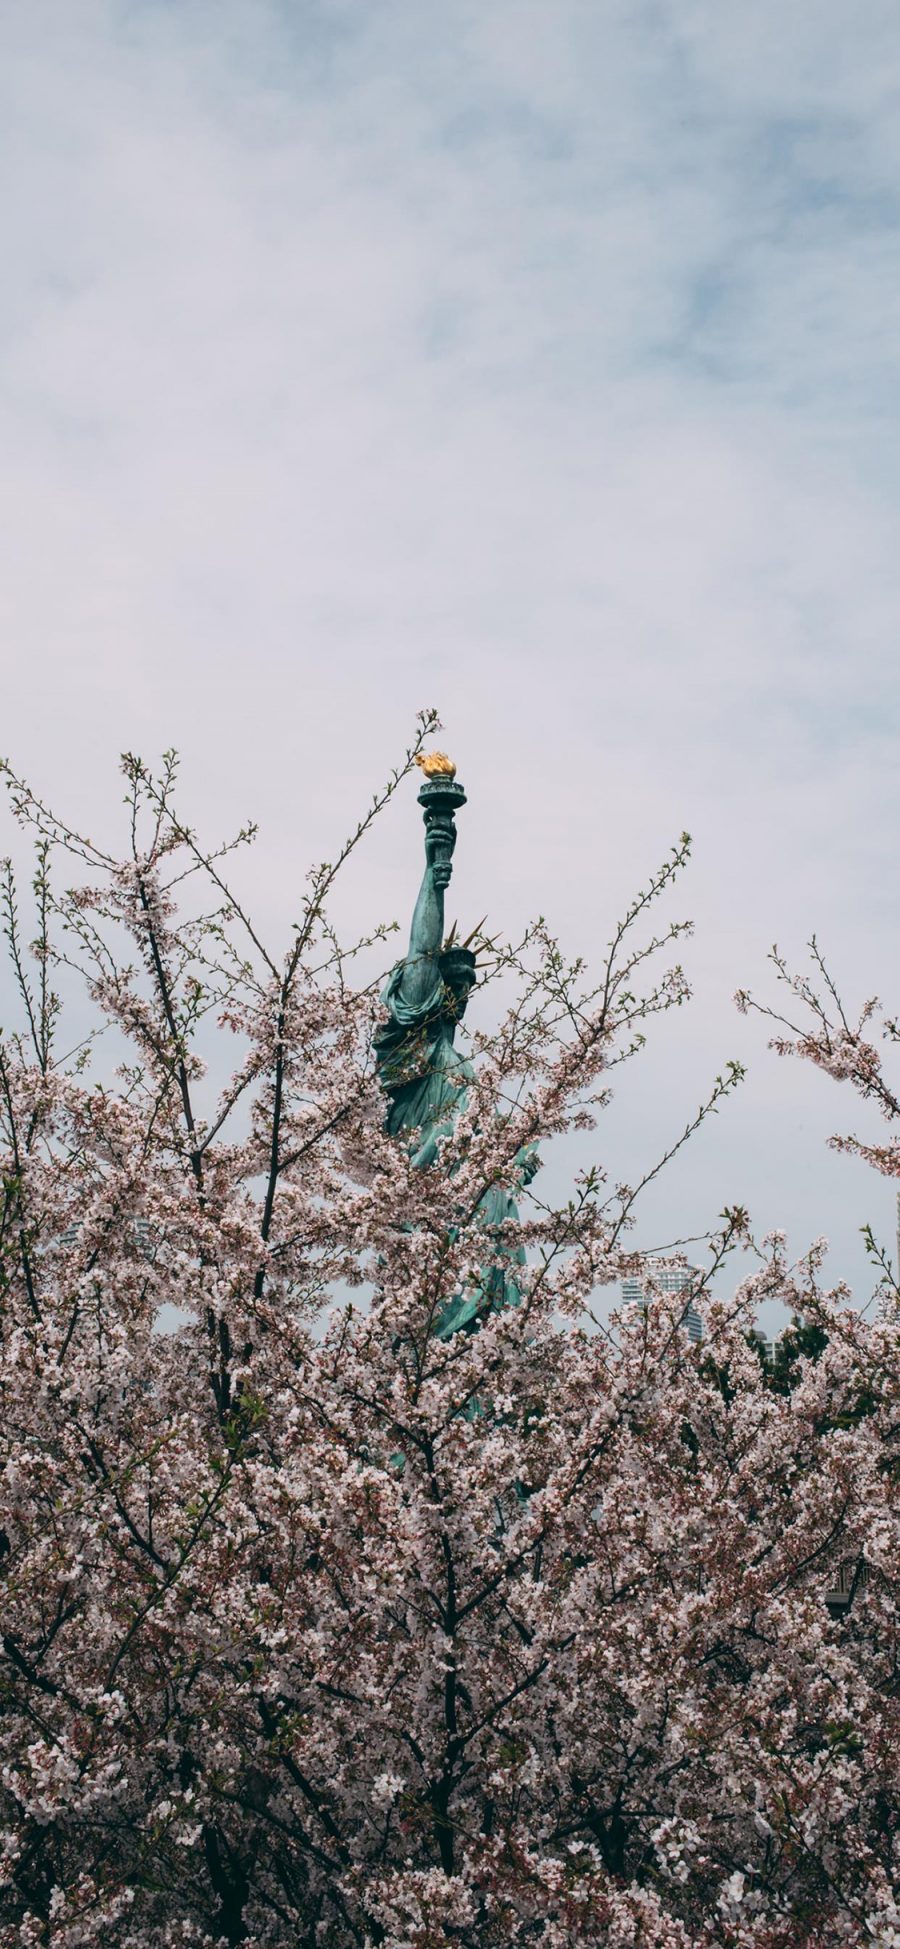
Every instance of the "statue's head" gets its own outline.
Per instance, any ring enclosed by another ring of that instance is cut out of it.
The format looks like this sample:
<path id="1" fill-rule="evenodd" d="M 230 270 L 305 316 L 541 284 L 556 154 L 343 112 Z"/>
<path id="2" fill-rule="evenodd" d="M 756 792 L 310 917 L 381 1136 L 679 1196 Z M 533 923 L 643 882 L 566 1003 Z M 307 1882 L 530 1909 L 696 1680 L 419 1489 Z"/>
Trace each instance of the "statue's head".
<path id="1" fill-rule="evenodd" d="M 454 946 L 444 950 L 439 958 L 440 971 L 445 984 L 452 994 L 457 1019 L 461 1017 L 476 979 L 476 961 L 474 953 L 466 947 Z"/>

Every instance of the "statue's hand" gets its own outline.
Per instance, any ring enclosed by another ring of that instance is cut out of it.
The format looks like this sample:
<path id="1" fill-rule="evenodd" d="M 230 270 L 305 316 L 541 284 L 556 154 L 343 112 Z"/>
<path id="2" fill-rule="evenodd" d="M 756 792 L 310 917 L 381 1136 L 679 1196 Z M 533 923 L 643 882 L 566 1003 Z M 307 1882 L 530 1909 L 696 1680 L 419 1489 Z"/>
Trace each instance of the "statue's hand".
<path id="1" fill-rule="evenodd" d="M 448 884 L 451 875 L 450 858 L 455 846 L 456 835 L 454 827 L 432 825 L 426 828 L 425 837 L 425 848 L 426 860 L 434 875 L 438 869 L 446 870 L 446 876 L 435 883 L 444 888 Z"/>

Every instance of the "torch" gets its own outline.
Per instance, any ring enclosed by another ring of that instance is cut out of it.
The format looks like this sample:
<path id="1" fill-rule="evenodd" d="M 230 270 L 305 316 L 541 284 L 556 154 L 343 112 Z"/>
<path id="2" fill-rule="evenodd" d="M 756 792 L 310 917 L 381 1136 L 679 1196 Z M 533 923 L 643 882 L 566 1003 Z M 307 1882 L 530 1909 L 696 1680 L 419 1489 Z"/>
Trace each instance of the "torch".
<path id="1" fill-rule="evenodd" d="M 456 766 L 445 754 L 435 752 L 417 755 L 416 762 L 425 774 L 418 794 L 418 801 L 423 811 L 426 833 L 434 835 L 434 858 L 450 863 L 456 840 L 455 812 L 466 803 L 466 794 L 456 779 Z"/>

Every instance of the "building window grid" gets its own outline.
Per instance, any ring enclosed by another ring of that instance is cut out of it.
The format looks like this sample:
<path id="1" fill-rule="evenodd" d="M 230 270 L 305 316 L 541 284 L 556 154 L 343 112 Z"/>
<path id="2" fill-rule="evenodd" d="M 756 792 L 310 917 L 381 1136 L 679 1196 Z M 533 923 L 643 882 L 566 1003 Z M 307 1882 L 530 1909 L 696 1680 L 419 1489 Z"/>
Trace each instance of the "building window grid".
<path id="1" fill-rule="evenodd" d="M 703 1277 L 702 1270 L 696 1267 L 661 1268 L 654 1275 L 654 1281 L 664 1295 L 677 1295 L 691 1288 L 693 1282 Z M 632 1303 L 644 1307 L 647 1302 L 644 1284 L 640 1278 L 632 1276 L 622 1281 L 622 1303 Z M 689 1298 L 681 1320 L 692 1343 L 697 1344 L 702 1340 L 702 1321 Z"/>

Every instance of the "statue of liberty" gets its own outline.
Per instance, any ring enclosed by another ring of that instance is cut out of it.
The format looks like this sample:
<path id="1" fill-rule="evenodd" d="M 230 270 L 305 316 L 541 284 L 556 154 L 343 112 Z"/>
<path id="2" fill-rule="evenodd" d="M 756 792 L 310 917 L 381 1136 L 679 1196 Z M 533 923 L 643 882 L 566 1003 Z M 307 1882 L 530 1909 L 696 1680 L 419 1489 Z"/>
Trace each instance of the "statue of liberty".
<path id="1" fill-rule="evenodd" d="M 451 761 L 438 752 L 419 759 L 425 775 L 418 797 L 425 816 L 425 870 L 414 912 L 407 956 L 393 968 L 381 999 L 389 1017 L 375 1032 L 374 1045 L 380 1080 L 389 1100 L 385 1125 L 395 1137 L 406 1135 L 416 1167 L 425 1169 L 436 1161 L 439 1139 L 450 1131 L 455 1117 L 465 1106 L 473 1067 L 454 1043 L 476 977 L 476 959 L 469 945 L 444 944 L 444 895 L 452 874 L 452 855 L 456 844 L 455 811 L 467 802 Z M 504 1265 L 485 1267 L 478 1285 L 447 1300 L 435 1331 L 442 1340 L 464 1328 L 472 1331 L 486 1308 L 518 1304 L 520 1296 L 512 1268 L 526 1261 L 520 1246 L 503 1248 Z M 504 1188 L 492 1184 L 485 1192 L 479 1207 L 479 1221 L 488 1232 L 518 1214 L 516 1204 Z M 533 1152 L 519 1156 L 521 1181 L 528 1182 L 538 1164 Z"/>

